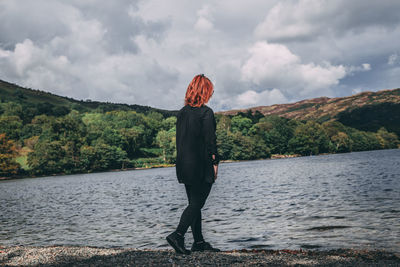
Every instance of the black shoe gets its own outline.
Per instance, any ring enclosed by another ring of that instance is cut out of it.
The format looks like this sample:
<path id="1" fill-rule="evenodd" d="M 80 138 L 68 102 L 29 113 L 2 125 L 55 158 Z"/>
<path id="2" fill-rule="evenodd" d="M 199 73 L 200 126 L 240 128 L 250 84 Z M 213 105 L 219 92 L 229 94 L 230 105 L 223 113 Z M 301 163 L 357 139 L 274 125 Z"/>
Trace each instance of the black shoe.
<path id="1" fill-rule="evenodd" d="M 190 250 L 187 250 L 184 245 L 184 237 L 179 234 L 175 232 L 172 233 L 166 237 L 166 239 L 171 246 L 175 249 L 176 253 L 183 254 L 190 254 Z"/>
<path id="2" fill-rule="evenodd" d="M 191 251 L 205 251 L 220 252 L 221 250 L 217 248 L 213 248 L 210 243 L 203 241 L 199 241 L 201 242 L 194 242 L 192 246 Z"/>

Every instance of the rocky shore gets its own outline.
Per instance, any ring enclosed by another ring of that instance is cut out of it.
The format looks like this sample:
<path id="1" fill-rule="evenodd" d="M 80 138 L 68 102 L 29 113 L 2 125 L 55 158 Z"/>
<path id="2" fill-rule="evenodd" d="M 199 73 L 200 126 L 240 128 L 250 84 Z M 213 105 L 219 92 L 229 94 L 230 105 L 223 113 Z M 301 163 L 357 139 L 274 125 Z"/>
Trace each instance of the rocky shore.
<path id="1" fill-rule="evenodd" d="M 224 251 L 216 253 L 208 252 L 195 252 L 190 255 L 180 255 L 171 250 L 153 250 L 149 249 L 85 247 L 71 246 L 49 246 L 45 247 L 25 246 L 0 246 L 0 266 L 400 266 L 400 253 L 381 250 L 367 250 L 341 249 L 325 251 L 307 250 L 240 250 Z"/>

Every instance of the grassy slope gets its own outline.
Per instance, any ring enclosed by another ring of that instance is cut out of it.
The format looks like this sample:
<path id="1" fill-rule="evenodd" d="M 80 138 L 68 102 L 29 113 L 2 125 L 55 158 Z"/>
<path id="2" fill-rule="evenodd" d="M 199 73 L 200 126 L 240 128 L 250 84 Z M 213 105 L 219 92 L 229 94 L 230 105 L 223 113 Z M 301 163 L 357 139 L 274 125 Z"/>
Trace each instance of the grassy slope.
<path id="1" fill-rule="evenodd" d="M 147 106 L 138 105 L 134 104 L 132 105 L 115 103 L 95 101 L 88 101 L 78 100 L 71 98 L 57 95 L 44 91 L 26 88 L 1 80 L 0 81 L 0 99 L 8 101 L 12 101 L 28 103 L 34 104 L 47 102 L 52 104 L 55 106 L 65 106 L 70 108 L 73 107 L 76 109 L 88 111 L 95 109 L 99 106 L 104 106 L 106 110 L 134 110 L 138 112 L 146 112 L 154 111 L 158 112 L 162 114 L 166 117 L 168 116 L 175 115 L 176 111 L 165 110 L 161 109 L 154 108 Z"/>

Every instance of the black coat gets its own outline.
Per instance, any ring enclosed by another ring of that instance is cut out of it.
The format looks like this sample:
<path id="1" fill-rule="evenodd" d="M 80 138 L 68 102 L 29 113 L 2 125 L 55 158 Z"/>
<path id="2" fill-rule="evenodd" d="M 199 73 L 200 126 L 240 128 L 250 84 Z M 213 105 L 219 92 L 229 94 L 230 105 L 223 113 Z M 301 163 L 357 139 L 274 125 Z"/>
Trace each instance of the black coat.
<path id="1" fill-rule="evenodd" d="M 202 182 L 213 183 L 215 182 L 214 171 L 212 161 L 212 154 L 218 156 L 216 141 L 216 123 L 213 110 L 209 107 L 205 105 L 201 107 L 193 107 L 189 105 L 186 105 L 180 109 L 177 115 L 176 130 L 176 147 L 177 151 L 176 166 L 176 172 L 179 183 L 190 184 L 197 184 Z"/>

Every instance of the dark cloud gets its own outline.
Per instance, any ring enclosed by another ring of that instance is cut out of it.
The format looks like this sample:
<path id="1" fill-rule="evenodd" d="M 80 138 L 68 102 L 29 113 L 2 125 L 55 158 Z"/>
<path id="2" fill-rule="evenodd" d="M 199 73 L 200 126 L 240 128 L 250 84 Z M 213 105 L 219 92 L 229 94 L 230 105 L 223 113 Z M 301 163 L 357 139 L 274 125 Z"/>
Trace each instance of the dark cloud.
<path id="1" fill-rule="evenodd" d="M 98 1 L 94 4 L 89 5 L 79 2 L 75 5 L 79 7 L 84 17 L 90 20 L 98 20 L 103 26 L 105 30 L 104 38 L 108 51 L 115 53 L 119 53 L 123 52 L 134 53 L 138 53 L 138 48 L 132 39 L 136 36 L 140 34 L 157 41 L 161 41 L 169 25 L 168 21 L 161 22 L 159 21 L 144 21 L 136 12 L 138 11 L 137 2 L 139 1 L 126 0 L 117 2 L 109 1 Z"/>
<path id="2" fill-rule="evenodd" d="M 295 101 L 309 97 L 350 95 L 359 91 L 398 87 L 399 77 L 400 2 L 394 0 L 370 1 L 336 1 L 320 0 L 274 1 L 257 0 L 249 2 L 236 0 L 212 2 L 135 0 L 105 1 L 95 0 L 85 1 L 37 0 L 33 1 L 3 0 L 0 4 L 0 78 L 26 86 L 37 88 L 76 98 L 147 105 L 169 109 L 181 108 L 186 87 L 195 74 L 204 73 L 215 83 L 215 93 L 209 104 L 217 110 Z"/>
<path id="3" fill-rule="evenodd" d="M 26 39 L 35 40 L 36 43 L 40 44 L 44 44 L 48 42 L 56 36 L 62 36 L 68 33 L 69 30 L 67 25 L 61 20 L 63 11 L 70 12 L 72 8 L 61 4 L 55 1 L 44 1 L 40 0 L 34 1 L 26 1 L 16 0 L 14 1 L 0 1 L 0 47 L 4 49 L 10 50 L 14 49 L 15 45 L 22 42 Z"/>
<path id="4" fill-rule="evenodd" d="M 349 34 L 359 34 L 372 28 L 383 28 L 390 31 L 398 27 L 400 20 L 400 2 L 395 0 L 369 1 L 358 0 L 350 1 L 340 0 L 336 1 L 320 0 L 301 0 L 297 1 L 283 1 L 278 3 L 268 11 L 263 21 L 256 27 L 255 32 L 258 37 L 262 38 L 266 38 L 271 42 L 288 42 L 292 41 L 296 42 L 318 40 L 321 36 L 332 35 L 336 38 L 341 38 Z"/>

